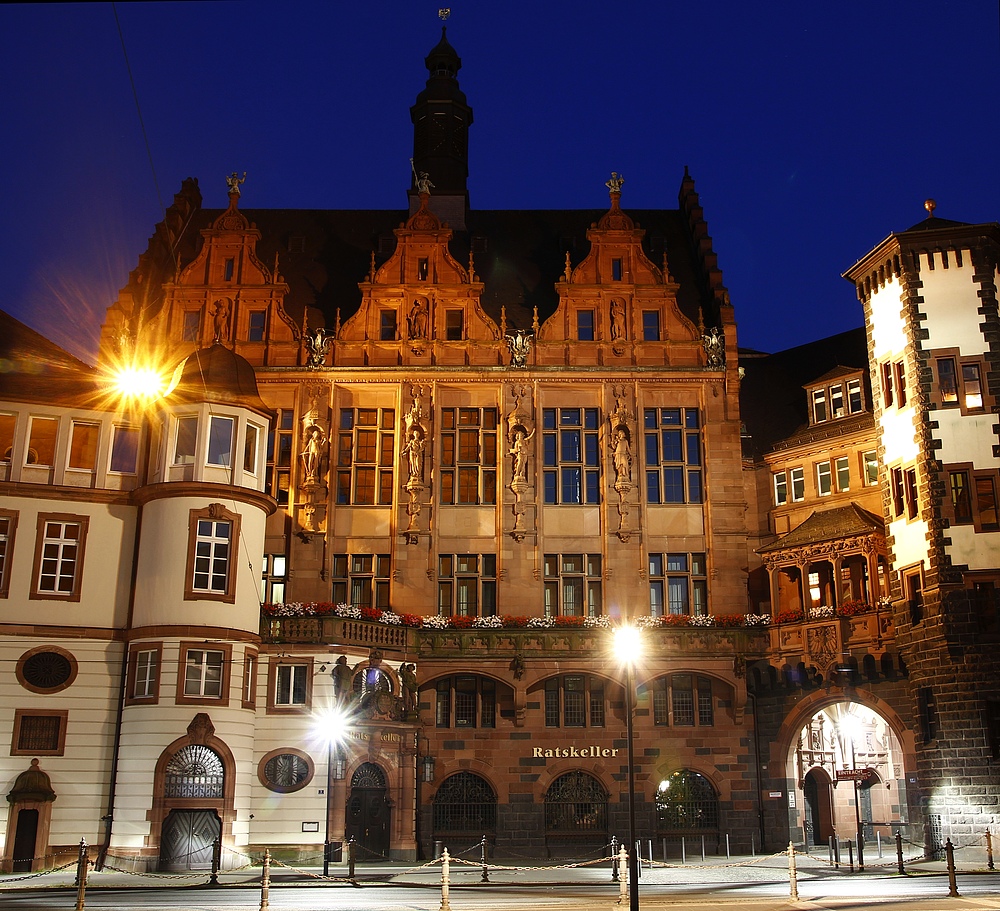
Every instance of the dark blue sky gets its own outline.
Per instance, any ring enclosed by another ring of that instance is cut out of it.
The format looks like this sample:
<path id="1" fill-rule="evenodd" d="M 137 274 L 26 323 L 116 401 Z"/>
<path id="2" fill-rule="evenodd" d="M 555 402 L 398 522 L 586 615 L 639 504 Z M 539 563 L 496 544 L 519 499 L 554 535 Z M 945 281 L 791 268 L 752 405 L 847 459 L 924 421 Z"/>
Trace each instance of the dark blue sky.
<path id="1" fill-rule="evenodd" d="M 624 173 L 623 208 L 674 207 L 685 164 L 695 178 L 738 321 L 741 344 L 775 351 L 861 324 L 853 289 L 839 274 L 892 231 L 906 229 L 924 216 L 923 199 L 933 196 L 940 217 L 973 222 L 1000 220 L 1000 118 L 996 110 L 1000 37 L 997 0 L 895 0 L 839 3 L 631 2 L 454 0 L 447 34 L 464 61 L 459 80 L 476 114 L 470 137 L 470 192 L 474 208 L 586 208 L 606 205 L 609 171 Z M 427 77 L 422 58 L 439 39 L 438 5 L 423 0 L 244 2 L 120 3 L 118 10 L 163 200 L 168 204 L 184 177 L 198 176 L 207 207 L 225 205 L 225 173 L 248 171 L 242 202 L 246 208 L 404 208 L 413 135 L 408 110 Z M 0 5 L 0 84 L 4 85 L 0 254 L 7 294 L 0 306 L 90 360 L 99 319 L 128 276 L 161 214 L 111 4 Z"/>

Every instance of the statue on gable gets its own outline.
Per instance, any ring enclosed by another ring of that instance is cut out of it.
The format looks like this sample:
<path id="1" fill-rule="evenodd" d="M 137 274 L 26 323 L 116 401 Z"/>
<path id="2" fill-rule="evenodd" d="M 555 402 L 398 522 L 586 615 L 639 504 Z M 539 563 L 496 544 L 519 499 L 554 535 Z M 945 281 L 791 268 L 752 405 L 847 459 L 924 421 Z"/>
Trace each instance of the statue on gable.
<path id="1" fill-rule="evenodd" d="M 707 357 L 707 366 L 710 368 L 719 368 L 724 367 L 726 362 L 725 341 L 725 337 L 722 329 L 718 327 L 712 327 L 706 331 L 703 337 L 703 344 Z"/>
<path id="2" fill-rule="evenodd" d="M 305 477 L 304 485 L 312 485 L 318 482 L 322 463 L 323 449 L 326 442 L 326 438 L 321 427 L 314 425 L 308 429 L 308 435 L 300 456 Z"/>
<path id="3" fill-rule="evenodd" d="M 522 329 L 517 329 L 515 332 L 506 336 L 506 340 L 511 357 L 511 366 L 517 368 L 523 368 L 527 366 L 527 359 L 533 338 L 532 334 Z"/>
<path id="4" fill-rule="evenodd" d="M 611 324 L 611 337 L 613 341 L 623 340 L 627 337 L 626 316 L 626 310 L 624 298 L 616 297 L 611 300 L 610 310 Z"/>
<path id="5" fill-rule="evenodd" d="M 414 160 L 412 157 L 410 160 L 415 186 L 419 195 L 429 195 L 431 188 L 435 186 L 430 180 L 428 172 L 424 171 L 417 172 L 415 168 Z"/>
<path id="6" fill-rule="evenodd" d="M 611 178 L 605 183 L 611 193 L 617 194 L 621 194 L 621 189 L 625 181 L 622 175 L 617 172 L 613 171 L 611 173 Z"/>
<path id="7" fill-rule="evenodd" d="M 228 298 L 221 298 L 215 302 L 213 322 L 214 330 L 214 343 L 223 343 L 229 340 L 230 332 L 230 313 L 231 303 Z"/>
<path id="8" fill-rule="evenodd" d="M 227 184 L 228 194 L 231 196 L 241 196 L 240 185 L 245 182 L 246 176 L 246 170 L 241 178 L 235 170 L 231 175 L 227 175 L 225 179 Z"/>
<path id="9" fill-rule="evenodd" d="M 306 335 L 307 367 L 317 369 L 324 366 L 327 354 L 332 344 L 333 338 L 327 335 L 324 329 L 319 328 Z"/>

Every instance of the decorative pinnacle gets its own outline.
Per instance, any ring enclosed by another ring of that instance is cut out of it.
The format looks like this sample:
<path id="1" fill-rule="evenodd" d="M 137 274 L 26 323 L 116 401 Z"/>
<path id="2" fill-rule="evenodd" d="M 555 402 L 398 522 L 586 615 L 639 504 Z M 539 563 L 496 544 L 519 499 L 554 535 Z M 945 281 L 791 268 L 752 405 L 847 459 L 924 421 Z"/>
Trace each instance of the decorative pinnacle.
<path id="1" fill-rule="evenodd" d="M 450 16 L 451 12 L 451 8 L 439 8 L 438 13 L 439 18 L 443 21 L 447 21 Z"/>
<path id="2" fill-rule="evenodd" d="M 928 218 L 934 217 L 934 212 L 936 208 L 936 202 L 933 198 L 929 198 L 925 201 L 924 206 L 925 209 L 928 213 Z"/>
<path id="3" fill-rule="evenodd" d="M 610 180 L 605 183 L 611 193 L 620 195 L 622 186 L 625 182 L 623 176 L 617 172 L 612 171 Z"/>

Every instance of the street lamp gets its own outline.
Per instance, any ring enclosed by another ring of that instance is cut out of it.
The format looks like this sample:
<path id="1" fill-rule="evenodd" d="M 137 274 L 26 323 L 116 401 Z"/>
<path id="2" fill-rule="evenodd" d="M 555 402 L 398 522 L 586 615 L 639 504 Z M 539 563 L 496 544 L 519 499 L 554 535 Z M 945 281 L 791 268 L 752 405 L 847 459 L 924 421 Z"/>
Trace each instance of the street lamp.
<path id="1" fill-rule="evenodd" d="M 628 769 L 627 773 L 628 795 L 629 833 L 628 867 L 629 911 L 639 911 L 637 838 L 636 833 L 635 805 L 634 752 L 634 737 L 633 724 L 635 685 L 634 675 L 635 665 L 641 654 L 642 646 L 642 638 L 639 629 L 629 624 L 614 629 L 614 650 L 619 662 L 625 665 L 625 699 L 627 742 L 627 755 Z"/>
<path id="2" fill-rule="evenodd" d="M 346 735 L 349 722 L 347 715 L 339 709 L 334 708 L 322 715 L 318 722 L 318 731 L 327 744 L 327 754 L 324 849 L 323 860 L 323 875 L 328 877 L 331 851 L 330 828 L 332 786 L 334 778 L 334 752 Z M 344 761 L 338 758 L 336 761 L 338 765 L 337 773 L 339 778 L 342 774 L 339 765 Z"/>

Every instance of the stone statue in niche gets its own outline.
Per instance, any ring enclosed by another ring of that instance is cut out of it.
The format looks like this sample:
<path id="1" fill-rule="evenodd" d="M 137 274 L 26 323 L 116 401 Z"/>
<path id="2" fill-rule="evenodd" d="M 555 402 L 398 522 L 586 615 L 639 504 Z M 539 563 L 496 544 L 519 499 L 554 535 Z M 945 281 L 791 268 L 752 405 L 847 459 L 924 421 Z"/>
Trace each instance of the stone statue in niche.
<path id="1" fill-rule="evenodd" d="M 526 485 L 526 475 L 527 461 L 530 450 L 528 444 L 534 435 L 534 429 L 527 433 L 522 425 L 518 425 L 514 428 L 512 441 L 508 453 L 512 458 L 512 485 L 520 483 Z"/>
<path id="2" fill-rule="evenodd" d="M 423 296 L 415 298 L 407 316 L 408 335 L 411 340 L 423 340 L 427 338 L 427 334 L 429 314 L 429 303 L 427 298 Z"/>
<path id="3" fill-rule="evenodd" d="M 423 457 L 425 446 L 425 441 L 419 429 L 414 429 L 410 433 L 402 451 L 407 458 L 409 477 L 409 482 L 423 482 Z"/>
<path id="4" fill-rule="evenodd" d="M 325 436 L 321 428 L 314 425 L 308 432 L 308 436 L 300 456 L 305 477 L 305 484 L 314 484 L 318 482 L 322 462 L 323 448 L 326 442 Z"/>
<path id="5" fill-rule="evenodd" d="M 417 705 L 418 684 L 415 665 L 405 663 L 400 666 L 400 675 L 404 709 L 408 712 L 415 710 Z"/>
<path id="6" fill-rule="evenodd" d="M 514 405 L 506 418 L 507 426 L 508 454 L 511 458 L 511 480 L 507 488 L 515 495 L 512 510 L 514 517 L 514 524 L 510 533 L 515 541 L 522 542 L 527 532 L 525 525 L 525 515 L 527 508 L 527 497 L 531 488 L 527 475 L 527 464 L 530 451 L 529 444 L 535 433 L 535 426 L 530 410 L 522 407 L 522 400 L 530 394 L 530 386 L 517 384 L 512 386 Z"/>
<path id="7" fill-rule="evenodd" d="M 620 518 L 617 535 L 621 541 L 627 542 L 632 534 L 628 526 L 629 503 L 628 498 L 633 487 L 632 472 L 634 456 L 632 450 L 632 444 L 634 436 L 634 423 L 632 415 L 626 404 L 627 391 L 625 386 L 619 385 L 612 388 L 615 399 L 615 406 L 608 418 L 611 461 L 615 474 L 614 488 L 618 496 L 617 508 Z"/>
<path id="8" fill-rule="evenodd" d="M 417 543 L 419 539 L 419 518 L 422 507 L 421 498 L 425 489 L 424 476 L 424 454 L 429 434 L 428 426 L 425 421 L 421 397 L 424 392 L 423 386 L 415 385 L 411 388 L 412 403 L 408 412 L 404 415 L 401 454 L 406 460 L 408 478 L 404 485 L 409 497 L 406 509 L 409 519 L 408 525 L 403 533 L 408 543 Z"/>
<path id="9" fill-rule="evenodd" d="M 214 343 L 222 343 L 228 341 L 230 333 L 230 308 L 231 304 L 228 298 L 221 298 L 215 302 L 213 322 L 214 324 Z"/>
<path id="10" fill-rule="evenodd" d="M 613 341 L 623 340 L 627 337 L 625 301 L 621 298 L 616 297 L 611 300 L 610 312 L 611 322 L 611 337 Z"/>
<path id="11" fill-rule="evenodd" d="M 633 460 L 630 441 L 627 429 L 623 426 L 619 426 L 614 435 L 612 460 L 616 476 L 616 485 L 620 482 L 632 482 L 632 466 Z"/>
<path id="12" fill-rule="evenodd" d="M 332 671 L 332 675 L 334 687 L 335 699 L 341 703 L 345 702 L 353 696 L 353 672 L 349 666 L 347 657 L 344 655 L 340 655 L 337 660 Z"/>

